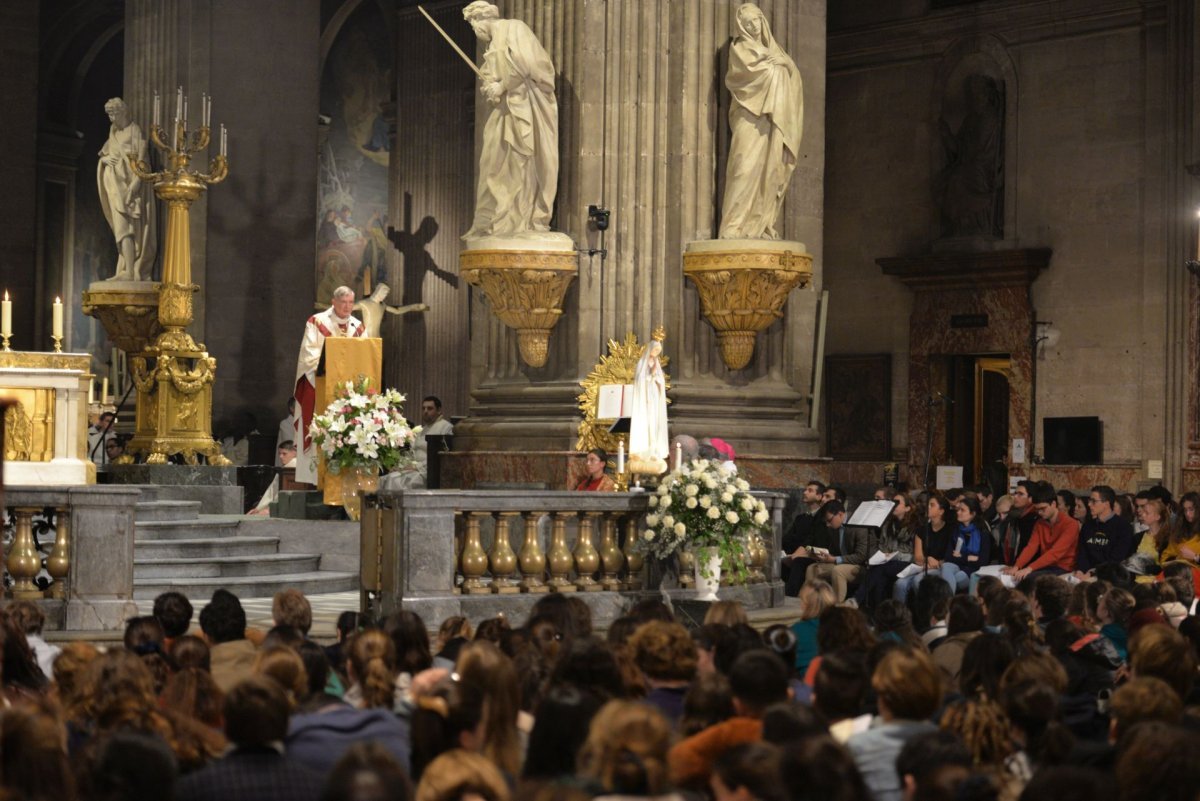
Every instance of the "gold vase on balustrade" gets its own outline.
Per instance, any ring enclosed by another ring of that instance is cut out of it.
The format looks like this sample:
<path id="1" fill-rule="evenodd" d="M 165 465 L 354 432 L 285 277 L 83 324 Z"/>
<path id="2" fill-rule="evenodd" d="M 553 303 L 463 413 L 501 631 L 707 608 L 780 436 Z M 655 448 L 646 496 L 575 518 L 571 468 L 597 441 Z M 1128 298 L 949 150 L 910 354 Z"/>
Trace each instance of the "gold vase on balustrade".
<path id="1" fill-rule="evenodd" d="M 566 538 L 566 523 L 565 514 L 560 512 L 554 512 L 551 541 L 547 557 L 550 577 L 547 582 L 552 592 L 574 592 L 577 588 L 570 580 L 569 576 L 574 565 L 574 558 L 567 545 Z"/>
<path id="2" fill-rule="evenodd" d="M 549 588 L 543 580 L 546 568 L 546 558 L 542 551 L 538 537 L 537 524 L 538 517 L 536 513 L 529 513 L 525 519 L 525 536 L 519 555 L 519 564 L 522 575 L 519 587 L 522 592 L 529 593 L 543 593 L 548 592 Z"/>
<path id="3" fill-rule="evenodd" d="M 755 531 L 746 535 L 742 550 L 746 555 L 746 565 L 747 569 L 746 584 L 763 583 L 766 579 L 764 570 L 767 556 L 764 542 L 761 536 Z"/>
<path id="4" fill-rule="evenodd" d="M 579 533 L 573 554 L 575 569 L 577 573 L 576 585 L 579 590 L 587 592 L 593 592 L 603 590 L 602 585 L 594 579 L 594 575 L 600 566 L 600 555 L 593 543 L 593 535 L 595 523 L 599 516 L 598 512 L 588 512 L 581 518 Z"/>
<path id="5" fill-rule="evenodd" d="M 622 585 L 619 575 L 625 563 L 625 557 L 618 546 L 617 535 L 617 521 L 613 515 L 606 515 L 602 522 L 602 535 L 599 553 L 604 572 L 603 578 L 601 583 L 604 590 L 617 591 L 621 589 Z"/>
<path id="6" fill-rule="evenodd" d="M 16 508 L 14 534 L 6 564 L 9 573 L 13 580 L 11 593 L 14 600 L 33 600 L 43 597 L 43 593 L 33 581 L 42 568 L 40 558 L 34 546 L 32 531 L 32 517 L 43 510 L 39 508 Z"/>
<path id="7" fill-rule="evenodd" d="M 492 579 L 488 586 L 493 593 L 502 594 L 518 593 L 520 589 L 512 577 L 517 567 L 517 558 L 509 539 L 510 522 L 520 514 L 516 512 L 500 512 L 496 524 L 492 548 L 489 557 L 489 561 Z"/>
<path id="8" fill-rule="evenodd" d="M 690 548 L 684 547 L 677 552 L 677 559 L 679 579 L 679 583 L 682 588 L 689 589 L 693 587 L 695 583 L 695 555 Z"/>
<path id="9" fill-rule="evenodd" d="M 645 560 L 644 556 L 637 547 L 638 521 L 635 517 L 629 516 L 626 521 L 625 557 L 627 570 L 626 575 L 625 587 L 631 590 L 641 589 L 644 583 L 643 569 L 645 565 Z"/>
<path id="10" fill-rule="evenodd" d="M 69 558 L 70 550 L 70 511 L 66 508 L 56 508 L 55 513 L 55 540 L 51 555 L 47 558 L 46 567 L 47 571 L 54 581 L 47 592 L 48 597 L 59 599 L 65 598 L 66 592 L 66 582 L 69 572 L 70 562 Z"/>
<path id="11" fill-rule="evenodd" d="M 466 511 L 465 515 L 466 529 L 460 565 L 464 580 L 461 588 L 465 594 L 488 594 L 492 590 L 482 581 L 482 576 L 486 573 L 488 565 L 488 557 L 482 546 L 480 536 L 480 517 L 482 513 Z"/>

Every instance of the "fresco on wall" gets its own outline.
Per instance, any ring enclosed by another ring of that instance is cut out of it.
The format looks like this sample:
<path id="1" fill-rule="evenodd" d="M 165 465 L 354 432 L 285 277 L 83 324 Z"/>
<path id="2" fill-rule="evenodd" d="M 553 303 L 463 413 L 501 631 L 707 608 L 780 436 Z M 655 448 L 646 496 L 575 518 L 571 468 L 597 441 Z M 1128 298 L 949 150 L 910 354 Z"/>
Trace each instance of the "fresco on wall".
<path id="1" fill-rule="evenodd" d="M 316 301 L 326 304 L 337 286 L 349 285 L 361 296 L 366 284 L 374 285 L 386 277 L 389 142 L 380 104 L 390 98 L 392 58 L 387 26 L 377 3 L 364 3 L 342 26 L 327 57 L 321 81 L 321 113 L 327 120 L 319 162 L 318 223 L 316 234 Z"/>

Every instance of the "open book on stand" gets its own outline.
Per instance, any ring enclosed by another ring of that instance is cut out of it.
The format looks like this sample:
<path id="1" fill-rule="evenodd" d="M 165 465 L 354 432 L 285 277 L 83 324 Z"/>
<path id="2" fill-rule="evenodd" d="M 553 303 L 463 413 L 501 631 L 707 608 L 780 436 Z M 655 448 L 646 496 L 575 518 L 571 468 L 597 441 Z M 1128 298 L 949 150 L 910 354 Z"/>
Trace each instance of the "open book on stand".
<path id="1" fill-rule="evenodd" d="M 890 500 L 873 500 L 860 503 L 855 509 L 846 525 L 879 528 L 886 522 L 896 504 Z"/>

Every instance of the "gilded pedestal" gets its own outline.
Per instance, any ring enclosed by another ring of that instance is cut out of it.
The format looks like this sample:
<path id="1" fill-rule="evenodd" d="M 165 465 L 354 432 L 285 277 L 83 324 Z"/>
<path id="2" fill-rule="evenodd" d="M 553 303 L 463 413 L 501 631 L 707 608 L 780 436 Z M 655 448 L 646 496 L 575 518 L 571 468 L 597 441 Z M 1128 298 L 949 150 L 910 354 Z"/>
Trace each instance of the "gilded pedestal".
<path id="1" fill-rule="evenodd" d="M 723 361 L 729 369 L 742 369 L 748 365 L 753 355 L 756 335 L 783 317 L 783 305 L 792 289 L 810 284 L 812 275 L 812 257 L 806 253 L 802 243 L 770 240 L 706 240 L 688 243 L 684 255 L 684 275 L 691 279 L 699 292 L 703 314 L 716 330 Z"/>
<path id="2" fill-rule="evenodd" d="M 531 367 L 543 367 L 547 360 L 549 335 L 562 315 L 562 303 L 568 287 L 578 272 L 578 258 L 575 251 L 519 249 L 519 239 L 514 249 L 498 248 L 464 250 L 460 255 L 460 272 L 468 284 L 480 288 L 498 319 L 507 326 L 517 331 L 519 348 L 522 360 Z"/>

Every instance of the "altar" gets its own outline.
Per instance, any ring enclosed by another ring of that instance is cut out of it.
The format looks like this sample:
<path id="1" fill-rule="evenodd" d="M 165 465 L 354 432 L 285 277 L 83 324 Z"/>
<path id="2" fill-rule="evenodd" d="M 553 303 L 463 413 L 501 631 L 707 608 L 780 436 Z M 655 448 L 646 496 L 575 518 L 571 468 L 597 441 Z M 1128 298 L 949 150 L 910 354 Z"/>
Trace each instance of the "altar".
<path id="1" fill-rule="evenodd" d="M 4 408 L 4 424 L 3 483 L 9 485 L 40 486 L 60 486 L 94 484 L 96 479 L 95 465 L 87 458 L 87 404 L 91 375 L 89 354 L 0 351 L 0 403 Z"/>

